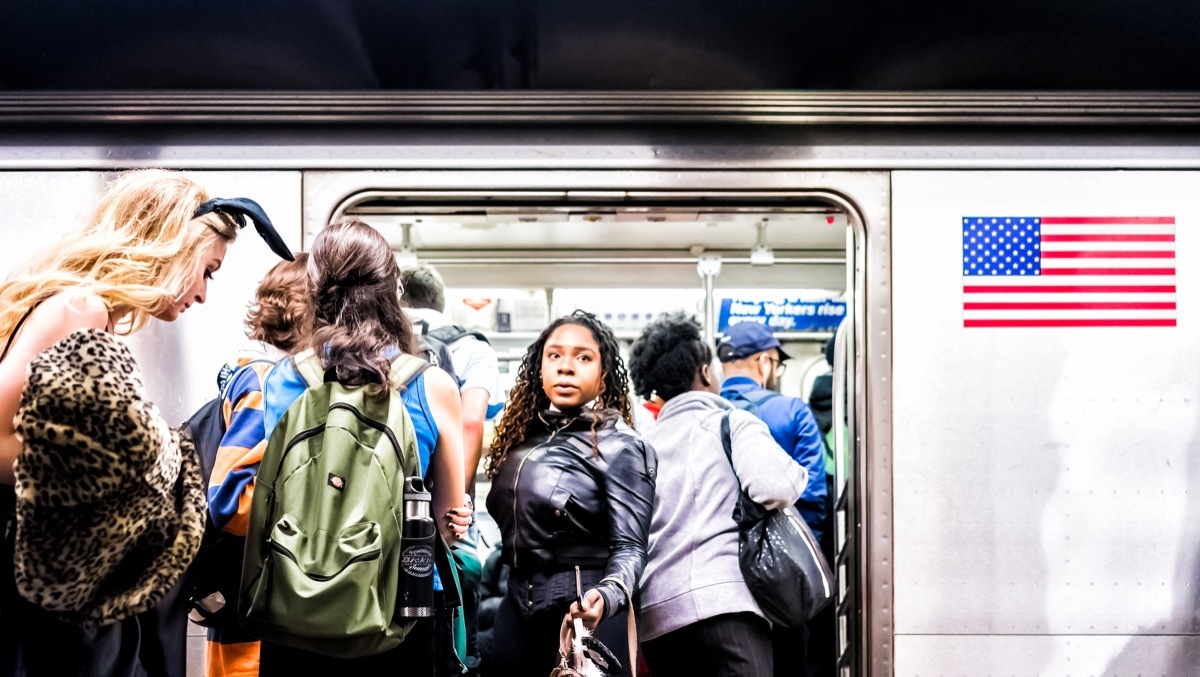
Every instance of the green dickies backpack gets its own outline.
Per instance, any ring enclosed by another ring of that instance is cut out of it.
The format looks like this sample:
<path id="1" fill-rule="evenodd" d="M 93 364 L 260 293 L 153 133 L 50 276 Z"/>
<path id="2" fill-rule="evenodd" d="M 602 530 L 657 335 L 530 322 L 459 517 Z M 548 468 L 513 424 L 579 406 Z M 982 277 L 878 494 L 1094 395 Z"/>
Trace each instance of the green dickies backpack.
<path id="1" fill-rule="evenodd" d="M 404 478 L 421 476 L 420 459 L 412 423 L 399 392 L 429 366 L 424 360 L 405 354 L 393 363 L 388 393 L 369 394 L 364 387 L 348 387 L 327 378 L 318 358 L 309 350 L 295 357 L 296 369 L 310 386 L 288 409 L 271 433 L 256 479 L 246 541 L 239 606 L 243 627 L 263 640 L 339 658 L 351 658 L 379 654 L 399 646 L 416 621 L 396 615 L 401 573 Z"/>

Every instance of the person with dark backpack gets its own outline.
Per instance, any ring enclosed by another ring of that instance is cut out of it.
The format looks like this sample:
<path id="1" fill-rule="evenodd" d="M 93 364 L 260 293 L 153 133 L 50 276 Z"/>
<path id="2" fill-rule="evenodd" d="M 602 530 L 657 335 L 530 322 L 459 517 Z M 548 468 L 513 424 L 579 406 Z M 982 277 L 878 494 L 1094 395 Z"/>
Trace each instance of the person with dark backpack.
<path id="1" fill-rule="evenodd" d="M 253 497 L 239 599 L 239 615 L 244 625 L 262 639 L 260 674 L 265 676 L 330 673 L 436 675 L 458 660 L 433 622 L 434 559 L 447 554 L 437 541 L 456 543 L 470 523 L 462 467 L 461 406 L 454 380 L 415 356 L 413 329 L 401 311 L 399 271 L 387 240 L 361 221 L 344 221 L 327 226 L 313 241 L 308 269 L 314 328 L 305 350 L 274 365 L 263 384 L 264 429 L 270 432 Z M 453 569 L 444 558 L 435 568 L 444 577 Z"/>
<path id="2" fill-rule="evenodd" d="M 260 282 L 246 320 L 247 336 L 257 344 L 239 356 L 235 366 L 226 366 L 218 376 L 219 396 L 204 405 L 184 424 L 195 443 L 207 489 L 208 511 L 205 535 L 200 550 L 189 571 L 191 606 L 190 618 L 208 628 L 206 670 L 210 677 L 257 677 L 259 670 L 259 642 L 239 626 L 236 609 L 250 504 L 255 479 L 266 445 L 262 404 L 262 383 L 273 364 L 303 345 L 311 329 L 310 306 L 306 270 L 308 254 L 300 252 L 293 261 L 276 264 Z"/>
<path id="3" fill-rule="evenodd" d="M 484 334 L 457 326 L 445 313 L 445 293 L 443 280 L 432 266 L 425 265 L 402 269 L 401 276 L 403 310 L 417 332 L 422 357 L 447 371 L 457 382 L 462 403 L 464 464 L 468 500 L 474 501 L 476 475 L 482 455 L 484 423 L 489 411 L 489 405 L 500 398 L 498 358 Z M 474 550 L 479 540 L 478 530 L 472 525 L 459 552 L 460 572 L 463 591 L 463 603 L 467 664 L 470 669 L 477 669 L 480 659 L 477 643 L 479 592 L 483 567 Z"/>
<path id="4" fill-rule="evenodd" d="M 428 322 L 414 322 L 414 328 L 417 332 L 418 350 L 418 355 L 435 367 L 446 371 L 460 386 L 462 381 L 455 371 L 449 345 L 430 332 Z"/>

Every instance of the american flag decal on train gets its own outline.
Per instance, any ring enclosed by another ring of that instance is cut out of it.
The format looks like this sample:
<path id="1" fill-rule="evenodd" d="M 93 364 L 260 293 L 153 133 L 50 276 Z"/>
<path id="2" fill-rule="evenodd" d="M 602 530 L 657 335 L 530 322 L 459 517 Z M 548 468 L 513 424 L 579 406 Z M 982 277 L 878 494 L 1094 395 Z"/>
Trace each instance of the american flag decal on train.
<path id="1" fill-rule="evenodd" d="M 1176 327 L 1175 217 L 1002 217 L 963 217 L 962 224 L 963 298 L 964 327 Z"/>

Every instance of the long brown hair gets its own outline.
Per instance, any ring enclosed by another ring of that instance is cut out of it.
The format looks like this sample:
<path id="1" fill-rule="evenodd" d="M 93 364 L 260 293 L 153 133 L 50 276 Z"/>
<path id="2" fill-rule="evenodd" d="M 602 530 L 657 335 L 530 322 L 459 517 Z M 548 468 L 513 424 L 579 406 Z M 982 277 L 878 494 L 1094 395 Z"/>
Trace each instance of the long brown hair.
<path id="1" fill-rule="evenodd" d="M 594 409 L 593 442 L 596 438 L 596 429 L 608 411 L 616 411 L 626 423 L 632 426 L 631 407 L 628 394 L 628 379 L 615 337 L 610 328 L 590 313 L 577 309 L 571 314 L 558 319 L 549 325 L 529 347 L 520 365 L 516 382 L 509 394 L 510 400 L 496 429 L 495 440 L 490 444 L 487 465 L 487 476 L 494 479 L 508 454 L 524 442 L 538 413 L 548 408 L 550 402 L 542 387 L 542 354 L 548 338 L 561 326 L 571 324 L 587 328 L 599 346 L 602 378 Z"/>
<path id="2" fill-rule="evenodd" d="M 359 220 L 348 220 L 328 225 L 315 239 L 311 249 L 308 267 L 309 284 L 313 299 L 314 330 L 309 343 L 321 355 L 326 368 L 335 367 L 338 380 L 346 384 L 387 383 L 393 349 L 398 348 L 407 353 L 413 353 L 413 335 L 411 326 L 401 310 L 399 291 L 399 269 L 389 244 L 379 232 Z"/>

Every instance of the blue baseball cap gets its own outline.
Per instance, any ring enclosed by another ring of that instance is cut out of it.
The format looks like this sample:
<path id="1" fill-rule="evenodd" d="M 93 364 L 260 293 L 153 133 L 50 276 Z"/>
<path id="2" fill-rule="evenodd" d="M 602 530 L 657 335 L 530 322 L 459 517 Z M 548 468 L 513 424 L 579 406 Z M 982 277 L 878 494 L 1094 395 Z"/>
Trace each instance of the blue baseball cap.
<path id="1" fill-rule="evenodd" d="M 781 360 L 790 359 L 790 355 L 783 351 L 780 343 L 769 328 L 762 324 L 754 322 L 746 321 L 731 326 L 717 343 L 717 352 L 720 362 L 729 362 L 744 359 L 756 354 L 773 348 L 777 349 Z"/>

